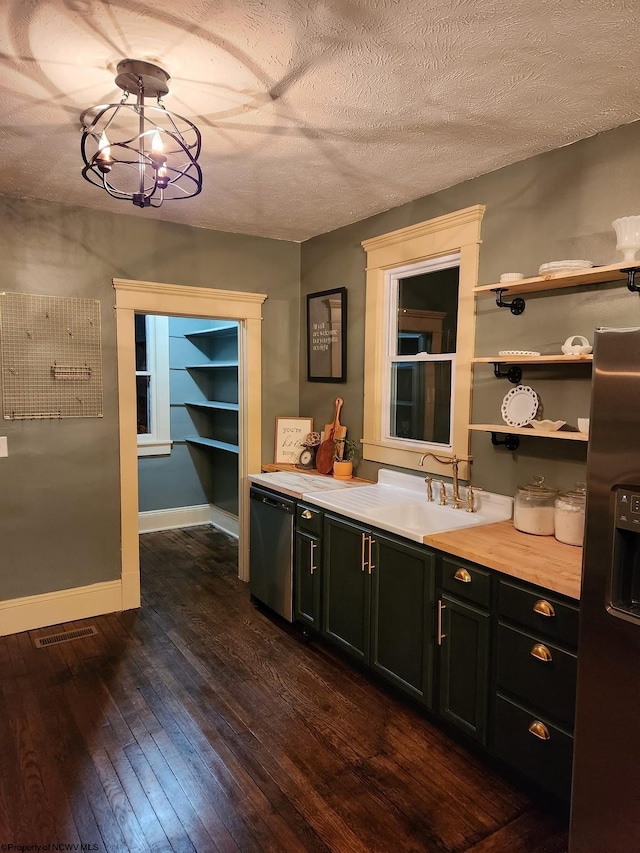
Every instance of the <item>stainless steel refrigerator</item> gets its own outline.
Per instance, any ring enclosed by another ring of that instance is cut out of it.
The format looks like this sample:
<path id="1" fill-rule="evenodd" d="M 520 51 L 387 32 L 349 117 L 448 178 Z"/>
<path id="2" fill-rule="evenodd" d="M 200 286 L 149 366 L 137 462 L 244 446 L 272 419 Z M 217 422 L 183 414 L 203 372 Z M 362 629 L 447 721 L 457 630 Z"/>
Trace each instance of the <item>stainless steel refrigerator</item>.
<path id="1" fill-rule="evenodd" d="M 588 483 L 578 659 L 578 680 L 569 853 L 635 853 L 640 850 L 640 328 L 598 330 L 595 335 L 589 448 L 587 466 Z"/>

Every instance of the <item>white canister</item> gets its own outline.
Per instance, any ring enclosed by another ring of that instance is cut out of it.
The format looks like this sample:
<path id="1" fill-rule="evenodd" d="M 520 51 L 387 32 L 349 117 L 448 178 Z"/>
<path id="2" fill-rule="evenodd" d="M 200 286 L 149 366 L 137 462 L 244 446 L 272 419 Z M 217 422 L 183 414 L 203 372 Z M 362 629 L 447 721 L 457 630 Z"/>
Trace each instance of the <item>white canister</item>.
<path id="1" fill-rule="evenodd" d="M 559 494 L 555 501 L 555 537 L 558 541 L 575 546 L 583 546 L 585 518 L 586 494 L 586 485 L 582 483 L 576 483 L 575 489 Z"/>
<path id="2" fill-rule="evenodd" d="M 514 503 L 514 527 L 523 532 L 535 535 L 554 535 L 554 502 L 558 493 L 556 489 L 544 485 L 544 476 L 533 477 L 531 483 L 518 487 Z"/>

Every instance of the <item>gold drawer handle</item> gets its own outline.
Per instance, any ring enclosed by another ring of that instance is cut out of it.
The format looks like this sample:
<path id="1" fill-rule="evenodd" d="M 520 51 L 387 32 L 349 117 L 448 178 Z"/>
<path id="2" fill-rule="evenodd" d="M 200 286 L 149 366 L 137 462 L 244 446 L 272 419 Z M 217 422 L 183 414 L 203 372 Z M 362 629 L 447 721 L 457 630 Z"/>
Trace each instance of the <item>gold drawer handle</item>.
<path id="1" fill-rule="evenodd" d="M 469 572 L 463 568 L 459 568 L 454 575 L 454 579 L 463 583 L 468 583 L 472 582 L 472 578 Z"/>
<path id="2" fill-rule="evenodd" d="M 550 734 L 548 729 L 545 724 L 538 720 L 534 720 L 529 727 L 529 732 L 538 738 L 542 740 L 550 740 Z"/>
<path id="3" fill-rule="evenodd" d="M 301 517 L 306 520 L 308 520 L 312 518 L 312 513 L 310 510 L 306 509 L 301 513 Z"/>
<path id="4" fill-rule="evenodd" d="M 540 643 L 536 643 L 531 649 L 530 654 L 535 658 L 543 662 L 552 662 L 552 655 L 548 647 Z"/>
<path id="5" fill-rule="evenodd" d="M 533 606 L 533 611 L 536 613 L 545 617 L 553 617 L 556 615 L 553 607 L 551 603 L 545 600 L 537 600 Z"/>

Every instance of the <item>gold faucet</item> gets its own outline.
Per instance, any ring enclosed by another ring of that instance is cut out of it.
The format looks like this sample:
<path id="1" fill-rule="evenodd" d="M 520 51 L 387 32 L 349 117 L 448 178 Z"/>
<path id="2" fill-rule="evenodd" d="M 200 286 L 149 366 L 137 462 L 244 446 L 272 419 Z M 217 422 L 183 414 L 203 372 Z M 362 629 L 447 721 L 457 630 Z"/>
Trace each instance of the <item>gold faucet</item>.
<path id="1" fill-rule="evenodd" d="M 459 467 L 459 458 L 454 454 L 452 458 L 444 457 L 440 457 L 430 451 L 422 455 L 419 464 L 421 467 L 427 457 L 431 457 L 436 460 L 439 464 L 448 464 L 452 466 L 453 494 L 453 507 L 457 509 L 465 502 L 460 498 L 459 489 L 459 479 L 458 475 Z M 443 504 L 443 490 L 441 487 L 441 496 L 440 505 L 446 505 L 446 500 Z M 429 494 L 430 483 L 427 484 Z"/>

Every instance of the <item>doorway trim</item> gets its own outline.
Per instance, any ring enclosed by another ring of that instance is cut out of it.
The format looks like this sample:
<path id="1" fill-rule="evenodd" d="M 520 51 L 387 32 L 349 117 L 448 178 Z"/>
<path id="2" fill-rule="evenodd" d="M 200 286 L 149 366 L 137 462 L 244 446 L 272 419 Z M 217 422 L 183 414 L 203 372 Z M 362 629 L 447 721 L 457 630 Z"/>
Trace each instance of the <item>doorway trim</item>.
<path id="1" fill-rule="evenodd" d="M 248 551 L 249 493 L 247 475 L 261 471 L 261 350 L 262 306 L 267 294 L 224 290 L 123 279 L 112 279 L 115 294 L 120 463 L 122 610 L 140 607 L 139 527 L 138 522 L 138 467 L 135 389 L 134 313 L 238 320 L 239 326 L 238 335 L 239 451 L 239 577 L 246 582 L 249 574 Z"/>

